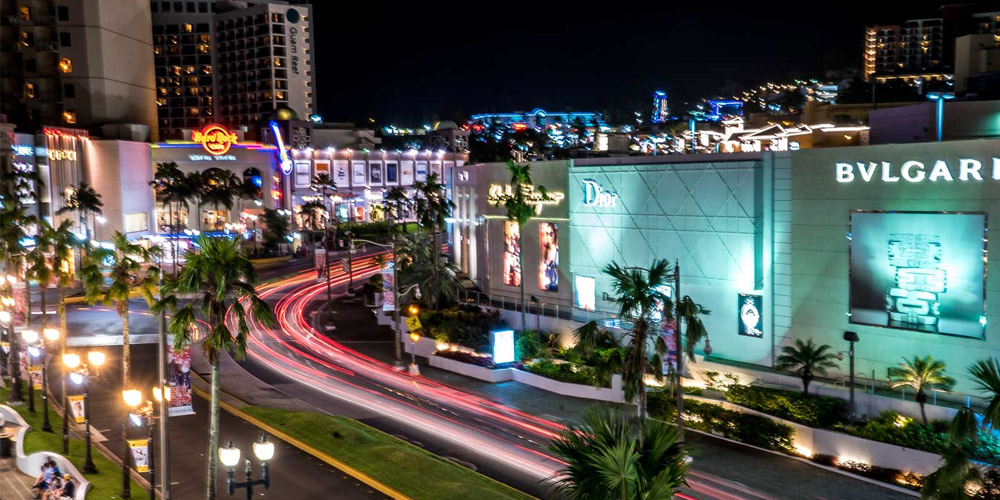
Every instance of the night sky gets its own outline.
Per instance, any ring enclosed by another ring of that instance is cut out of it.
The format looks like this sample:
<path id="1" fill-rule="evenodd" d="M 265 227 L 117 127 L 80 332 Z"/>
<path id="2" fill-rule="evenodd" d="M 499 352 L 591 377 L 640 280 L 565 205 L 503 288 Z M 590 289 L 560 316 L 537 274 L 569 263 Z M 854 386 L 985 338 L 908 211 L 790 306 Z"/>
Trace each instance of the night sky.
<path id="1" fill-rule="evenodd" d="M 828 1 L 742 1 L 577 2 L 519 1 L 489 2 L 368 2 L 313 2 L 318 106 L 326 121 L 354 121 L 360 125 L 374 117 L 377 124 L 417 125 L 436 119 L 456 119 L 476 112 L 526 110 L 538 107 L 551 110 L 649 110 L 652 90 L 666 89 L 672 101 L 710 97 L 735 84 L 746 86 L 807 76 L 822 77 L 826 70 L 859 69 L 863 26 L 933 16 L 941 1 L 908 0 Z M 999 2 L 978 2 L 982 11 L 1000 10 Z"/>

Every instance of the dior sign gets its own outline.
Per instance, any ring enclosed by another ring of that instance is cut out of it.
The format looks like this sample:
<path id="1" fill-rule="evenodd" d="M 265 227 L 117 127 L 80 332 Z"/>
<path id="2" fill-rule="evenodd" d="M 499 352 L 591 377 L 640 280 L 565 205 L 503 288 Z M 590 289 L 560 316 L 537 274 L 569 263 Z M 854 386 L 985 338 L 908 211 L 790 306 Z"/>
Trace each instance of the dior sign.
<path id="1" fill-rule="evenodd" d="M 885 183 L 904 182 L 917 183 L 928 181 L 932 182 L 973 181 L 982 181 L 986 178 L 1000 182 L 1000 157 L 993 157 L 991 165 L 977 159 L 965 158 L 956 160 L 937 160 L 931 164 L 913 160 L 905 161 L 898 165 L 888 162 L 835 163 L 836 182 L 849 183 L 859 180 L 866 183 L 877 181 Z"/>
<path id="2" fill-rule="evenodd" d="M 581 182 L 583 190 L 583 204 L 589 206 L 595 206 L 608 208 L 612 208 L 616 206 L 619 195 L 613 191 L 606 190 L 595 181 L 591 179 L 586 179 Z"/>

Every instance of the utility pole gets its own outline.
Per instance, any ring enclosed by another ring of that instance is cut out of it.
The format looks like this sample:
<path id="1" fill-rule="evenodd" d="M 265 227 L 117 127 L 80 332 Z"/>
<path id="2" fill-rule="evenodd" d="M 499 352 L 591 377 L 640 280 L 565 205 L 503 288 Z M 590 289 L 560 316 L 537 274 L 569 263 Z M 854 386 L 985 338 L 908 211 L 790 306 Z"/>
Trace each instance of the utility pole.
<path id="1" fill-rule="evenodd" d="M 396 215 L 393 211 L 393 207 L 398 210 L 398 206 L 392 207 L 386 202 L 389 218 L 389 229 L 392 240 L 392 256 L 391 256 L 393 268 L 393 309 L 395 332 L 394 344 L 396 360 L 395 367 L 401 370 L 403 367 L 401 345 L 400 311 L 399 296 L 398 291 L 399 287 L 397 263 L 397 240 L 394 228 Z"/>
<path id="2" fill-rule="evenodd" d="M 170 499 L 170 474 L 168 429 L 169 405 L 169 398 L 163 397 L 158 401 L 160 418 L 159 435 L 160 446 L 159 450 L 160 456 L 158 460 L 160 465 L 162 500 Z M 166 358 L 168 354 L 165 312 L 161 311 L 158 320 L 158 377 L 160 381 L 160 387 L 164 388 L 170 386 L 166 374 L 167 363 Z M 155 485 L 155 476 L 152 481 Z M 162 275 L 160 281 L 162 287 Z"/>

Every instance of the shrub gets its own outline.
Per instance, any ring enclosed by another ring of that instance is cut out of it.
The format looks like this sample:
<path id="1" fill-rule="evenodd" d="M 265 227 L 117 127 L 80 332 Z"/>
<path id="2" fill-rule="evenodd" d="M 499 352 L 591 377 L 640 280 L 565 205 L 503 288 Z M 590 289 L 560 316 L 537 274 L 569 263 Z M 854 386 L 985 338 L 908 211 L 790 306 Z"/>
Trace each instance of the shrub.
<path id="1" fill-rule="evenodd" d="M 684 413 L 685 425 L 693 429 L 718 433 L 728 438 L 747 444 L 785 453 L 791 453 L 794 429 L 790 426 L 776 422 L 768 418 L 726 409 L 719 405 L 684 399 Z M 647 400 L 647 411 L 655 418 L 672 421 L 675 410 L 670 392 L 649 392 Z"/>
<path id="2" fill-rule="evenodd" d="M 940 454 L 947 448 L 948 444 L 945 423 L 934 422 L 931 426 L 927 426 L 908 418 L 900 416 L 896 411 L 885 411 L 875 418 L 860 426 L 852 427 L 845 427 L 841 429 L 853 435 L 867 439 Z"/>
<path id="3" fill-rule="evenodd" d="M 498 311 L 491 311 L 485 312 L 477 306 L 456 306 L 438 311 L 423 311 L 419 313 L 419 318 L 426 336 L 433 337 L 438 341 L 462 346 L 480 352 L 488 352 L 490 347 L 489 342 L 490 332 L 498 327 L 502 322 Z"/>
<path id="4" fill-rule="evenodd" d="M 729 385 L 726 397 L 730 402 L 774 416 L 812 427 L 823 428 L 828 428 L 842 421 L 846 415 L 847 405 L 842 399 L 830 397 L 816 396 L 806 396 L 798 392 L 755 386 Z"/>
<path id="5" fill-rule="evenodd" d="M 539 356 L 542 351 L 542 348 L 538 333 L 532 330 L 516 331 L 515 344 L 515 358 L 520 361 L 525 361 L 533 359 Z"/>
<path id="6" fill-rule="evenodd" d="M 593 372 L 592 368 L 571 363 L 561 363 L 557 364 L 547 360 L 541 360 L 523 367 L 523 370 L 544 377 L 563 382 L 576 384 L 589 385 L 593 379 Z"/>

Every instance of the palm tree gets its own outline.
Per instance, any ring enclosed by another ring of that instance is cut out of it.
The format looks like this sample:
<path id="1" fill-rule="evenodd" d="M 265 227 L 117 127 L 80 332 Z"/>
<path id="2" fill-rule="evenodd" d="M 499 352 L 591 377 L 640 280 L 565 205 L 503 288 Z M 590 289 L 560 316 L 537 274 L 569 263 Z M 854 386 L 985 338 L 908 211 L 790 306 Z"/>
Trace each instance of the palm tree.
<path id="1" fill-rule="evenodd" d="M 46 309 L 46 289 L 53 279 L 53 272 L 49 267 L 45 256 L 51 250 L 51 241 L 48 239 L 53 229 L 45 220 L 39 220 L 37 233 L 34 239 L 36 244 L 25 254 L 25 283 L 27 304 L 30 311 L 30 282 L 33 280 L 37 282 L 40 295 L 40 303 L 42 314 L 42 324 L 44 329 L 47 320 Z"/>
<path id="2" fill-rule="evenodd" d="M 983 413 L 984 421 L 984 425 L 988 425 L 996 429 L 1000 429 L 1000 359 L 994 358 L 979 360 L 975 364 L 968 368 L 968 372 L 974 377 L 974 381 L 978 389 L 985 393 L 985 397 L 988 403 L 986 409 Z"/>
<path id="3" fill-rule="evenodd" d="M 924 484 L 921 490 L 921 498 L 931 500 L 968 500 L 972 497 L 967 493 L 967 487 L 970 483 L 974 484 L 980 482 L 981 476 L 979 468 L 969 460 L 965 449 L 959 446 L 948 446 L 941 455 L 942 459 L 942 466 L 934 472 L 925 477 Z"/>
<path id="4" fill-rule="evenodd" d="M 35 218 L 27 214 L 22 204 L 18 202 L 17 197 L 10 195 L 9 201 L 4 199 L 0 199 L 0 244 L 3 248 L 5 267 L 8 274 L 21 274 L 19 270 L 24 268 L 24 257 L 26 250 L 23 244 L 25 236 L 24 228 L 34 222 Z M 19 404 L 23 402 L 20 371 L 20 357 L 19 336 L 13 333 L 15 311 L 11 310 L 11 321 L 5 326 L 7 331 L 10 344 L 9 361 L 9 369 L 12 382 L 11 390 L 8 396 L 8 402 Z M 6 281 L 4 287 L 4 296 L 13 297 L 13 285 L 10 281 Z"/>
<path id="5" fill-rule="evenodd" d="M 889 368 L 888 372 L 890 389 L 896 389 L 908 386 L 916 391 L 916 400 L 920 406 L 923 424 L 928 425 L 925 409 L 925 404 L 928 398 L 925 389 L 938 389 L 949 390 L 955 385 L 955 380 L 945 374 L 945 363 L 935 360 L 930 356 L 914 356 L 911 360 L 903 359 L 899 366 Z"/>
<path id="6" fill-rule="evenodd" d="M 547 448 L 560 456 L 567 465 L 559 471 L 558 490 L 568 498 L 575 500 L 670 500 L 681 486 L 686 485 L 687 466 L 684 451 L 678 440 L 678 428 L 657 420 L 643 419 L 636 430 L 633 422 L 624 415 L 606 410 L 590 410 L 584 417 L 582 423 L 569 425 Z"/>
<path id="7" fill-rule="evenodd" d="M 816 375 L 825 375 L 828 368 L 833 368 L 837 366 L 836 360 L 837 356 L 831 351 L 831 347 L 825 344 L 816 345 L 811 338 L 805 342 L 796 338 L 794 346 L 786 346 L 782 348 L 782 354 L 778 356 L 775 370 L 782 371 L 786 370 L 791 371 L 800 377 L 803 383 L 803 394 L 808 396 L 808 386 Z"/>
<path id="8" fill-rule="evenodd" d="M 191 331 L 196 328 L 196 311 L 200 311 L 210 330 L 201 343 L 211 365 L 211 401 L 208 457 L 207 499 L 216 499 L 217 452 L 219 437 L 220 374 L 219 357 L 224 349 L 234 350 L 236 359 L 244 359 L 247 350 L 248 316 L 268 328 L 278 323 L 270 306 L 258 296 L 254 287 L 256 276 L 254 268 L 241 249 L 241 241 L 237 238 L 201 236 L 196 240 L 199 249 L 188 256 L 188 264 L 176 279 L 167 283 L 164 288 L 164 298 L 153 309 L 158 312 L 168 307 L 176 311 L 169 322 L 168 330 L 175 335 L 175 349 L 181 349 L 191 341 Z M 178 309 L 176 294 L 193 294 L 197 297 Z M 231 330 L 225 316 L 230 309 L 234 315 L 235 331 Z"/>
<path id="9" fill-rule="evenodd" d="M 178 271 L 177 239 L 176 235 L 180 230 L 174 216 L 175 206 L 184 206 L 197 195 L 197 186 L 193 185 L 190 180 L 179 168 L 175 162 L 157 163 L 153 179 L 150 183 L 154 188 L 158 200 L 168 208 L 169 225 L 172 236 L 173 270 L 175 277 Z"/>
<path id="10" fill-rule="evenodd" d="M 434 244 L 433 236 L 425 233 L 416 232 L 406 237 L 402 238 L 402 242 L 398 247 L 399 256 L 397 260 L 399 267 L 398 277 L 401 283 L 405 281 L 408 285 L 417 284 L 421 290 L 434 290 L 435 285 L 438 291 L 437 296 L 444 302 L 451 302 L 456 301 L 461 284 L 456 276 L 458 269 L 454 264 L 446 260 L 436 259 L 440 251 Z"/>
<path id="11" fill-rule="evenodd" d="M 219 207 L 222 206 L 228 210 L 232 210 L 236 193 L 236 187 L 239 180 L 233 173 L 217 169 L 210 169 L 202 172 L 202 187 L 199 206 L 206 204 L 211 204 L 216 212 L 216 218 L 213 222 L 213 230 L 219 230 L 218 217 Z"/>
<path id="12" fill-rule="evenodd" d="M 203 230 L 201 208 L 205 202 L 204 198 L 206 190 L 206 185 L 204 184 L 203 173 L 198 171 L 185 174 L 185 184 L 192 189 L 192 194 L 186 204 L 188 209 L 190 221 L 190 212 L 189 205 L 191 201 L 195 202 L 196 210 L 195 218 L 197 222 L 197 226 L 199 231 Z"/>
<path id="13" fill-rule="evenodd" d="M 325 218 L 323 243 L 324 253 L 324 274 L 327 284 L 327 301 L 328 305 L 332 303 L 332 295 L 330 265 L 330 221 L 335 217 L 335 212 L 331 198 L 337 191 L 336 185 L 332 178 L 326 173 L 319 173 L 314 178 L 311 185 L 312 190 L 320 193 L 323 198 L 324 208 L 327 212 L 327 217 Z"/>
<path id="14" fill-rule="evenodd" d="M 666 346 L 660 337 L 656 339 L 652 363 L 648 352 L 649 332 L 653 326 L 654 314 L 662 309 L 665 321 L 672 319 L 673 303 L 663 292 L 673 276 L 672 265 L 665 259 L 654 260 L 649 269 L 624 267 L 614 262 L 608 263 L 602 271 L 612 277 L 612 287 L 621 318 L 632 325 L 627 344 L 622 374 L 624 397 L 629 402 L 638 401 L 638 412 L 641 417 L 646 416 L 646 394 L 644 378 L 650 373 L 662 379 L 661 356 L 666 353 Z"/>
<path id="15" fill-rule="evenodd" d="M 501 196 L 497 203 L 506 209 L 508 220 L 516 222 L 518 226 L 519 234 L 524 235 L 523 226 L 536 214 L 538 203 L 528 197 L 533 192 L 538 192 L 542 200 L 548 200 L 547 189 L 543 186 L 534 186 L 530 174 L 530 164 L 517 165 L 513 160 L 507 160 L 508 171 L 511 175 L 510 188 L 509 192 Z M 525 280 L 523 275 L 520 284 L 521 322 L 522 329 L 527 329 L 526 316 Z M 524 267 L 523 258 L 523 252 L 519 252 L 519 266 L 523 273 Z"/>
<path id="16" fill-rule="evenodd" d="M 102 209 L 104 205 L 101 199 L 101 195 L 85 182 L 81 182 L 79 186 L 75 188 L 71 188 L 66 195 L 64 206 L 56 211 L 56 215 L 61 215 L 71 211 L 77 211 L 81 226 L 84 230 L 87 241 L 92 239 L 89 220 L 92 215 L 103 215 Z"/>
<path id="17" fill-rule="evenodd" d="M 66 353 L 67 322 L 66 317 L 66 288 L 71 285 L 73 280 L 72 267 L 72 250 L 80 246 L 80 242 L 72 232 L 72 220 L 64 220 L 55 228 L 47 224 L 43 226 L 41 233 L 50 246 L 53 256 L 52 268 L 59 291 L 59 302 L 58 311 L 60 322 L 60 352 Z M 63 454 L 68 453 L 69 422 L 68 418 L 69 412 L 63 411 Z M 62 407 L 67 409 L 66 376 L 61 376 Z M 58 366 L 63 366 L 60 362 Z"/>
<path id="18" fill-rule="evenodd" d="M 413 186 L 416 192 L 414 201 L 417 218 L 420 224 L 432 235 L 431 244 L 434 250 L 432 256 L 434 262 L 431 268 L 434 274 L 429 300 L 434 310 L 439 308 L 442 291 L 442 280 L 440 260 L 441 251 L 437 236 L 439 231 L 445 227 L 446 221 L 455 205 L 444 194 L 444 186 L 438 182 L 438 174 L 430 174 L 425 182 L 416 181 Z"/>

